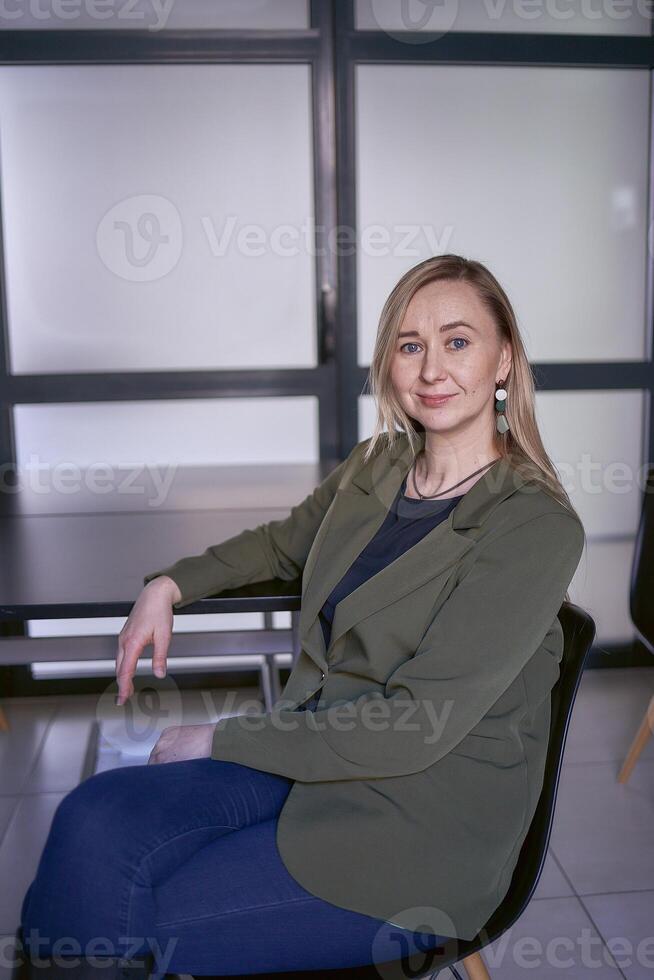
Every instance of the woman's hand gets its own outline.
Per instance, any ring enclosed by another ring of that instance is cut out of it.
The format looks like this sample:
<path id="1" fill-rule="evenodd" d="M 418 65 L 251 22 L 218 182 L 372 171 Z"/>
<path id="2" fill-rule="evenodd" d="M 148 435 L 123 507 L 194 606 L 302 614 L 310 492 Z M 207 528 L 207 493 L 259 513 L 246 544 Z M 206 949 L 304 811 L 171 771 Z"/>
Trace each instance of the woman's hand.
<path id="1" fill-rule="evenodd" d="M 173 628 L 173 604 L 181 598 L 180 590 L 176 583 L 168 576 L 157 576 L 146 585 L 139 595 L 118 637 L 118 650 L 116 660 L 116 674 L 119 690 L 116 700 L 117 705 L 123 704 L 134 692 L 132 680 L 140 656 L 146 646 L 154 644 L 153 669 L 156 676 L 164 677 L 166 673 L 166 661 Z"/>
<path id="2" fill-rule="evenodd" d="M 148 764 L 155 764 L 180 761 L 189 759 L 211 757 L 212 742 L 216 726 L 216 722 L 207 724 L 168 727 L 163 730 L 148 759 Z"/>

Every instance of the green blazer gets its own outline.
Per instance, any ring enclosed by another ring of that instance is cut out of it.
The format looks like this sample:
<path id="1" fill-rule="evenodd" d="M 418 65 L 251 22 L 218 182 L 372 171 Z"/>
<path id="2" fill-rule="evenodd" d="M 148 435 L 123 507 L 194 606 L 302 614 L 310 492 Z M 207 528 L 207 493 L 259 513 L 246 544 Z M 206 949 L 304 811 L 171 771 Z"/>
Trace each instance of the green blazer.
<path id="1" fill-rule="evenodd" d="M 348 457 L 284 519 L 263 524 L 145 576 L 144 582 L 164 573 L 175 580 L 183 596 L 174 609 L 223 590 L 274 578 L 290 580 L 302 575 L 299 657 L 272 711 L 233 716 L 217 722 L 211 756 L 294 779 L 277 822 L 277 846 L 287 870 L 311 893 L 338 906 L 404 926 L 471 940 L 504 898 L 542 787 L 550 720 L 550 692 L 559 675 L 563 635 L 558 612 L 583 550 L 583 525 L 552 496 L 502 458 L 486 470 L 440 525 L 337 604 L 327 651 L 318 615 L 326 598 L 379 527 L 413 460 L 406 434 L 391 452 L 385 440 L 365 466 L 361 457 L 370 440 L 358 443 Z M 320 702 L 316 712 L 294 710 L 318 690 Z"/>

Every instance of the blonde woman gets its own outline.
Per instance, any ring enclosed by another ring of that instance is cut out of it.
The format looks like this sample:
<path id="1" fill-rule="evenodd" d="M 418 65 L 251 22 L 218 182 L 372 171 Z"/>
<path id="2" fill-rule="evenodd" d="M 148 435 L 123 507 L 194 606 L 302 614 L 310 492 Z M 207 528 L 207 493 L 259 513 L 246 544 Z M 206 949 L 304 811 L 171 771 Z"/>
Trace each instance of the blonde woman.
<path id="1" fill-rule="evenodd" d="M 152 753 L 149 764 L 104 772 L 86 779 L 61 802 L 23 910 L 23 933 L 74 937 L 82 945 L 100 934 L 135 968 L 145 951 L 171 950 L 163 971 L 202 974 L 271 972 L 361 966 L 478 933 L 505 895 L 542 786 L 550 719 L 550 692 L 558 677 L 564 635 L 557 615 L 582 553 L 585 532 L 544 448 L 535 419 L 532 374 L 508 296 L 485 265 L 455 255 L 429 258 L 404 274 L 383 307 L 369 377 L 378 412 L 374 435 L 356 445 L 346 459 L 283 520 L 270 521 L 148 575 L 119 638 L 117 665 L 120 704 L 131 698 L 138 657 L 152 643 L 154 668 L 165 669 L 174 611 L 221 590 L 270 579 L 302 576 L 301 651 L 274 711 L 235 716 L 209 724 L 165 728 Z"/>

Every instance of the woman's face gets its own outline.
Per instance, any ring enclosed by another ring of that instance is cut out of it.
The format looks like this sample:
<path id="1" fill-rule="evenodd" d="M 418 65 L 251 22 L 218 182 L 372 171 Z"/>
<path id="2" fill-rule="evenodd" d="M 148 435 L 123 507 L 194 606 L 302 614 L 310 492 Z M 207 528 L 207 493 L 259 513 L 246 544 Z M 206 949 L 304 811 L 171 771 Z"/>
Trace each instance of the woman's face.
<path id="1" fill-rule="evenodd" d="M 494 432 L 496 380 L 508 378 L 511 360 L 511 348 L 508 342 L 501 342 L 493 319 L 470 284 L 458 281 L 435 281 L 422 286 L 410 300 L 396 343 L 391 368 L 391 378 L 397 397 L 406 413 L 423 424 L 426 432 L 455 433 L 479 426 L 481 431 Z M 439 403 L 426 400 L 423 395 L 452 396 Z"/>

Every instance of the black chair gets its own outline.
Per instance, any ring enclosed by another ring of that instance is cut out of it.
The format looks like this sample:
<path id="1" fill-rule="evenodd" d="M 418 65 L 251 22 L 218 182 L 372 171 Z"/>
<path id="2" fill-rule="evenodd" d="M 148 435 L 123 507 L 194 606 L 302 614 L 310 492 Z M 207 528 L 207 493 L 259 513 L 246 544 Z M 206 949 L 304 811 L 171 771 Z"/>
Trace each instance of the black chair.
<path id="1" fill-rule="evenodd" d="M 576 695 L 587 656 L 594 640 L 596 629 L 594 621 L 585 610 L 572 603 L 564 602 L 558 614 L 564 633 L 564 646 L 559 677 L 551 693 L 551 724 L 543 788 L 529 831 L 524 841 L 508 892 L 499 906 L 477 936 L 469 941 L 452 939 L 445 945 L 398 960 L 355 968 L 314 971 L 298 971 L 269 974 L 248 974 L 259 980 L 297 980 L 304 977 L 320 980 L 405 980 L 409 978 L 425 980 L 437 977 L 441 970 L 448 968 L 458 980 L 463 980 L 453 964 L 463 962 L 469 980 L 489 980 L 489 974 L 478 951 L 494 941 L 520 917 L 532 898 L 545 863 L 551 832 L 557 791 L 568 728 Z M 243 975 L 222 975 L 195 976 L 195 980 L 243 980 Z"/>
<path id="2" fill-rule="evenodd" d="M 631 570 L 630 595 L 630 615 L 639 639 L 650 653 L 654 654 L 654 605 L 652 598 L 654 591 L 654 467 L 650 467 L 643 499 Z M 637 760 L 654 730 L 654 696 L 653 694 L 618 775 L 618 783 L 626 783 Z"/>

